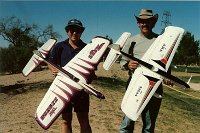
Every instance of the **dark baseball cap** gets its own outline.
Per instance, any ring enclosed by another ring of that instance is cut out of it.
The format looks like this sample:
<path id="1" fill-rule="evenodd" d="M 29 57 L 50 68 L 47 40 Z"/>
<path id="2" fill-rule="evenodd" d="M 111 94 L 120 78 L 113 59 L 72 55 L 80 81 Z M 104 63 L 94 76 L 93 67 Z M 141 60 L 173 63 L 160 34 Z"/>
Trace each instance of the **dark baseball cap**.
<path id="1" fill-rule="evenodd" d="M 67 33 L 69 29 L 69 27 L 75 27 L 80 28 L 82 32 L 84 31 L 85 27 L 83 27 L 83 25 L 81 21 L 77 19 L 71 19 L 70 21 L 69 19 L 67 26 L 66 25 L 65 29 Z"/>

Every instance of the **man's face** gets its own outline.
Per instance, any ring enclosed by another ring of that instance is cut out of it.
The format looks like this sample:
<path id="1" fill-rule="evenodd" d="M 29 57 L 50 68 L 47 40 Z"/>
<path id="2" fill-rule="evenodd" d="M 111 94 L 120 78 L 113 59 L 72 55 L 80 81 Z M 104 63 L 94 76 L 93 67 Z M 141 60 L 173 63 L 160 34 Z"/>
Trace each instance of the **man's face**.
<path id="1" fill-rule="evenodd" d="M 154 21 L 151 19 L 142 19 L 138 20 L 138 26 L 140 29 L 142 34 L 146 35 L 145 36 L 150 34 L 151 33 L 154 26 Z"/>
<path id="2" fill-rule="evenodd" d="M 69 37 L 69 39 L 73 41 L 77 41 L 81 39 L 80 38 L 82 34 L 82 32 L 83 32 L 81 28 L 74 26 L 70 27 L 69 28 L 69 29 L 67 33 Z"/>

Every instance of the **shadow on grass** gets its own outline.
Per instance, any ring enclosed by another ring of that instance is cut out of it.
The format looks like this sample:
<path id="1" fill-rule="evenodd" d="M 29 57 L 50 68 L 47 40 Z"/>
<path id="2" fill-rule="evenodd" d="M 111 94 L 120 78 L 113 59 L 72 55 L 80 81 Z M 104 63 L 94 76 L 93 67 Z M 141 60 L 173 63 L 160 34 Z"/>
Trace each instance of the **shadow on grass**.
<path id="1" fill-rule="evenodd" d="M 120 91 L 124 91 L 125 85 L 126 87 L 126 82 L 117 77 L 98 77 L 98 78 L 97 80 L 93 80 L 92 84 L 93 83 L 102 87 L 102 88 L 114 90 L 122 92 Z"/>
<path id="2" fill-rule="evenodd" d="M 40 89 L 48 89 L 50 86 L 52 82 L 43 81 L 41 82 L 32 83 L 22 84 L 24 83 L 19 83 L 12 85 L 4 86 L 0 86 L 0 93 L 4 93 L 10 95 L 15 95 L 27 92 L 28 91 L 30 91 Z M 93 83 L 102 87 L 103 88 L 105 88 L 118 91 L 123 91 L 125 87 L 126 83 L 126 82 L 116 77 L 110 77 L 112 78 L 106 77 L 98 77 L 98 79 L 97 80 L 93 80 Z"/>
<path id="3" fill-rule="evenodd" d="M 17 84 L 5 86 L 0 86 L 0 93 L 4 93 L 10 95 L 15 95 L 24 93 L 28 91 L 31 91 L 35 89 L 48 89 L 50 86 L 52 82 L 46 82 L 42 81 L 44 82 L 31 83 L 25 84 Z"/>

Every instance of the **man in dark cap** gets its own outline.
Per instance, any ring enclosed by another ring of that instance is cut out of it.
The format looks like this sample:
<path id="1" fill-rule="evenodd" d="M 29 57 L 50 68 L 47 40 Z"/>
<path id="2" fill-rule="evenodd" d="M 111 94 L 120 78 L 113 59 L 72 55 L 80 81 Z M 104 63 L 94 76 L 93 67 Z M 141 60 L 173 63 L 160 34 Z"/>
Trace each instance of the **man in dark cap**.
<path id="1" fill-rule="evenodd" d="M 55 64 L 61 67 L 64 67 L 76 54 L 82 50 L 86 44 L 80 39 L 82 34 L 85 29 L 82 24 L 80 20 L 74 19 L 70 19 L 65 29 L 68 36 L 68 39 L 65 40 L 57 43 L 53 49 L 50 55 L 49 60 L 53 62 Z M 89 110 L 89 96 L 85 91 L 81 91 L 77 93 L 77 98 L 74 98 L 70 105 L 69 105 L 63 110 L 62 115 L 63 121 L 61 125 L 61 133 L 72 133 L 72 110 L 73 108 L 75 113 L 76 112 L 78 120 L 80 124 L 81 133 L 92 133 L 91 128 L 89 122 L 88 114 Z M 57 70 L 51 67 L 50 68 L 55 76 L 58 72 Z"/>
<path id="2" fill-rule="evenodd" d="M 158 14 L 153 15 L 153 11 L 151 10 L 141 9 L 139 16 L 135 16 L 138 26 L 140 30 L 140 33 L 134 36 L 131 36 L 127 41 L 123 49 L 123 51 L 137 58 L 141 59 L 145 53 L 158 36 L 158 34 L 154 33 L 152 30 L 154 27 L 158 19 Z M 163 91 L 162 85 L 160 85 L 153 96 L 150 100 L 141 114 L 143 123 L 142 133 L 153 133 L 154 131 L 156 121 L 157 117 L 160 107 L 162 99 L 162 95 Z M 129 80 L 128 78 L 126 89 L 131 79 L 132 74 L 137 67 L 138 66 L 138 62 L 133 60 L 127 60 L 126 58 L 122 58 L 120 62 L 121 68 L 124 70 L 128 70 L 129 74 Z M 120 126 L 119 133 L 133 133 L 135 121 L 133 121 L 126 116 L 124 116 Z M 165 79 L 166 84 L 171 84 L 171 82 L 166 80 Z"/>

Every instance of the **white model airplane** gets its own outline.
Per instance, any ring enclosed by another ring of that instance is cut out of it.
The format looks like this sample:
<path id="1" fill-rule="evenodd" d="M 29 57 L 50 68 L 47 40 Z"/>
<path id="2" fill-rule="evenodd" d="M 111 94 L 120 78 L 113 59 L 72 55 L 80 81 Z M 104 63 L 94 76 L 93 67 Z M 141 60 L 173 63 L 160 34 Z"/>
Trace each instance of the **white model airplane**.
<path id="1" fill-rule="evenodd" d="M 176 84 L 182 87 L 187 88 L 191 88 L 188 84 L 181 80 L 167 73 L 167 71 L 170 65 L 177 48 L 183 35 L 184 31 L 184 29 L 177 27 L 170 26 L 165 28 L 165 32 L 157 38 L 151 46 L 144 55 L 141 60 L 121 51 L 114 49 L 109 53 L 105 61 L 105 65 L 103 65 L 106 70 L 110 68 L 113 63 L 113 57 L 116 61 L 116 58 L 120 55 L 124 56 L 127 58 L 137 61 L 140 65 L 135 71 L 132 76 L 132 77 L 122 101 L 121 106 L 122 111 L 126 114 L 126 116 L 133 120 L 135 122 L 149 101 L 150 99 L 154 94 L 156 90 L 161 83 L 164 78 L 167 78 L 171 80 Z M 123 51 L 123 46 L 122 49 Z"/>
<path id="2" fill-rule="evenodd" d="M 42 47 L 37 50 L 39 51 L 34 51 L 34 54 L 23 70 L 22 72 L 24 76 L 28 76 L 33 70 L 35 68 L 43 61 L 44 61 L 59 70 L 59 72 L 39 105 L 35 114 L 35 117 L 40 126 L 44 128 L 44 129 L 48 129 L 61 113 L 65 106 L 66 106 L 70 103 L 72 98 L 74 97 L 76 92 L 84 89 L 91 94 L 101 99 L 105 99 L 104 95 L 99 92 L 89 85 L 87 83 L 90 79 L 91 72 L 94 71 L 95 67 L 99 64 L 102 56 L 110 43 L 110 40 L 106 39 L 102 37 L 95 37 L 91 43 L 86 45 L 73 59 L 62 68 L 57 66 L 46 59 L 47 54 L 57 41 L 53 39 L 48 40 Z"/>
<path id="3" fill-rule="evenodd" d="M 64 108 L 70 103 L 72 98 L 76 96 L 75 94 L 76 92 L 84 89 L 87 92 L 101 99 L 105 99 L 104 95 L 98 91 L 88 84 L 87 84 L 90 79 L 91 81 L 91 74 L 95 69 L 101 60 L 101 58 L 111 42 L 107 39 L 102 37 L 97 37 L 93 39 L 92 38 L 92 42 L 88 44 L 69 62 L 63 67 L 59 67 L 47 60 L 46 57 L 53 46 L 57 41 L 53 39 L 48 40 L 43 46 L 36 51 L 34 51 L 34 54 L 27 64 L 24 68 L 22 72 L 24 76 L 28 76 L 39 64 L 43 61 L 57 69 L 59 72 L 39 105 L 35 113 L 35 117 L 40 126 L 45 129 L 48 129 L 53 123 L 61 113 Z M 123 45 L 125 43 L 123 35 L 118 39 L 119 44 Z"/>

